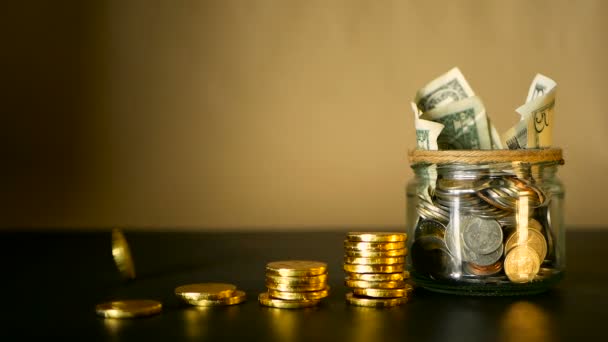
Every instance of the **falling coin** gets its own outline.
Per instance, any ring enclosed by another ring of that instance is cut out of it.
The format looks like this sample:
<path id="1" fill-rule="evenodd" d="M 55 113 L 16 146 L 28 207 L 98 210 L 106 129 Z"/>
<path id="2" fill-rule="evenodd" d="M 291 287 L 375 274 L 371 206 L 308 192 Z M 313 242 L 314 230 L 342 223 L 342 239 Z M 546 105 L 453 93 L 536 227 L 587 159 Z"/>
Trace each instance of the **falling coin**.
<path id="1" fill-rule="evenodd" d="M 125 237 L 123 233 L 120 229 L 112 229 L 112 252 L 113 258 L 118 269 L 122 276 L 127 279 L 134 279 L 136 276 L 134 263 L 131 255 L 129 246 Z"/>

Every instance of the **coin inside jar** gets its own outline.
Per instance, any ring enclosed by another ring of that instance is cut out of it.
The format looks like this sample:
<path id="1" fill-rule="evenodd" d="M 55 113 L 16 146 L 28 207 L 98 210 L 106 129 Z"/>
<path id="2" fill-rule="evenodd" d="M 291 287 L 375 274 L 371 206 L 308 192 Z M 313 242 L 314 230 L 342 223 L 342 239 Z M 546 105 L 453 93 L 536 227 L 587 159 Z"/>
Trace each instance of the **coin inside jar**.
<path id="1" fill-rule="evenodd" d="M 537 252 L 541 262 L 545 259 L 547 251 L 547 244 L 545 239 L 543 235 L 538 231 L 534 229 L 528 229 L 526 230 L 517 230 L 511 235 L 510 235 L 505 244 L 505 253 L 507 253 L 516 246 L 523 245 L 527 245 Z M 527 234 L 527 238 L 523 237 Z"/>
<path id="2" fill-rule="evenodd" d="M 462 221 L 461 225 L 463 230 L 461 235 L 466 246 L 476 254 L 487 254 L 492 252 L 499 248 L 502 243 L 503 239 L 502 229 L 500 225 L 496 220 L 490 219 L 483 219 L 476 217 L 465 217 Z"/>
<path id="3" fill-rule="evenodd" d="M 540 268 L 540 260 L 538 254 L 530 247 L 526 245 L 513 247 L 508 253 L 504 261 L 504 269 L 507 276 L 511 282 L 518 283 L 524 283 L 529 282 L 534 279 Z"/>

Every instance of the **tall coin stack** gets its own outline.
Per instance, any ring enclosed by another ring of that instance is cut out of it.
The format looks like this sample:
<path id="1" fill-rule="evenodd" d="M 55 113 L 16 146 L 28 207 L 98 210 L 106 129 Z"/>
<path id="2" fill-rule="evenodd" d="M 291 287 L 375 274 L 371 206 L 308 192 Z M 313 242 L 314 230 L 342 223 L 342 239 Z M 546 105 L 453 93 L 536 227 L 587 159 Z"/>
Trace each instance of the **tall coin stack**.
<path id="1" fill-rule="evenodd" d="M 409 274 L 405 269 L 405 258 L 407 254 L 406 243 L 407 235 L 403 233 L 385 232 L 349 232 L 344 243 L 345 252 L 344 267 L 346 274 L 345 285 L 353 290 L 346 295 L 346 300 L 353 305 L 372 307 L 388 307 L 400 305 L 406 303 L 413 287 L 405 281 L 409 278 Z"/>
<path id="2" fill-rule="evenodd" d="M 290 309 L 305 308 L 315 306 L 320 303 L 321 299 L 327 297 L 329 293 L 329 287 L 327 284 L 327 264 L 322 262 L 297 260 L 292 260 L 288 261 L 278 261 L 268 263 L 266 267 L 266 282 L 267 292 L 261 293 L 258 298 L 261 305 L 272 307 Z"/>

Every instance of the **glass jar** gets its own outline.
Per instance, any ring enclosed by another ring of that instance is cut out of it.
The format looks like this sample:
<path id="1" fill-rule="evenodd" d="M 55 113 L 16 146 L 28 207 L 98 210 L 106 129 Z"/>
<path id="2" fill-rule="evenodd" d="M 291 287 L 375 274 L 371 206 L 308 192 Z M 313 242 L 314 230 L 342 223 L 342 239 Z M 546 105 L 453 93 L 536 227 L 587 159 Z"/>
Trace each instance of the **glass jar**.
<path id="1" fill-rule="evenodd" d="M 561 150 L 553 150 L 558 152 L 549 157 L 545 154 L 535 156 L 535 151 L 527 151 L 528 155 L 520 160 L 509 159 L 521 155 L 502 150 L 500 157 L 479 162 L 480 158 L 446 158 L 452 162 L 429 163 L 433 158 L 418 158 L 411 164 L 416 176 L 407 186 L 408 264 L 412 278 L 417 285 L 432 291 L 468 295 L 494 296 L 531 294 L 543 292 L 555 284 L 563 277 L 565 266 L 565 236 L 562 213 L 564 193 L 562 184 L 556 176 L 558 165 L 562 164 Z M 424 151 L 426 155 L 441 156 L 443 151 Z M 484 155 L 491 156 L 493 151 L 483 151 Z"/>

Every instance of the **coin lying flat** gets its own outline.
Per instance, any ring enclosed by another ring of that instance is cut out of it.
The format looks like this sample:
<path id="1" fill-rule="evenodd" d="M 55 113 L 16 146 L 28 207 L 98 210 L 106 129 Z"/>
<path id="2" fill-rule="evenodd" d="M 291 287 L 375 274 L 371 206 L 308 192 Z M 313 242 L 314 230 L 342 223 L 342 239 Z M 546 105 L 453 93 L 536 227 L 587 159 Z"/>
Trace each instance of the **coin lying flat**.
<path id="1" fill-rule="evenodd" d="M 358 296 L 364 296 L 376 298 L 393 298 L 402 297 L 406 296 L 413 291 L 413 287 L 407 283 L 403 288 L 389 289 L 367 288 L 353 288 L 353 293 Z"/>
<path id="2" fill-rule="evenodd" d="M 383 265 L 400 264 L 404 263 L 404 257 L 397 257 L 375 258 L 367 258 L 353 257 L 345 256 L 344 262 L 349 264 L 372 265 Z"/>
<path id="3" fill-rule="evenodd" d="M 118 269 L 122 276 L 127 279 L 134 279 L 136 276 L 134 263 L 131 254 L 129 246 L 127 242 L 126 238 L 123 233 L 120 229 L 112 229 L 112 252 L 113 258 Z"/>
<path id="4" fill-rule="evenodd" d="M 187 301 L 210 300 L 217 300 L 230 297 L 233 295 L 236 290 L 236 286 L 231 284 L 223 283 L 199 283 L 195 284 L 190 284 L 177 287 L 174 292 L 179 297 Z"/>
<path id="5" fill-rule="evenodd" d="M 287 277 L 274 275 L 270 274 L 266 274 L 266 280 L 269 282 L 279 284 L 284 284 L 294 286 L 304 286 L 314 284 L 326 283 L 327 279 L 327 274 L 323 274 L 316 276 Z"/>
<path id="6" fill-rule="evenodd" d="M 303 301 L 315 300 L 319 300 L 325 298 L 329 295 L 329 291 L 330 289 L 328 285 L 324 290 L 317 291 L 303 292 L 287 292 L 268 289 L 268 295 L 273 298 L 287 300 Z"/>
<path id="7" fill-rule="evenodd" d="M 266 291 L 258 296 L 259 303 L 265 306 L 278 308 L 289 309 L 295 309 L 306 308 L 316 306 L 319 302 L 319 300 L 287 300 L 272 298 Z"/>
<path id="8" fill-rule="evenodd" d="M 382 265 L 364 265 L 348 264 L 344 264 L 343 268 L 346 272 L 355 273 L 392 273 L 403 272 L 405 269 L 404 264 Z"/>
<path id="9" fill-rule="evenodd" d="M 273 283 L 268 281 L 266 281 L 265 285 L 268 289 L 287 292 L 303 292 L 318 291 L 326 289 L 326 283 L 322 283 L 312 284 L 297 286 L 286 284 Z"/>
<path id="10" fill-rule="evenodd" d="M 527 245 L 513 247 L 508 253 L 504 261 L 504 269 L 507 276 L 511 282 L 518 283 L 524 283 L 529 282 L 534 279 L 540 268 L 540 260 L 537 252 Z"/>
<path id="11" fill-rule="evenodd" d="M 344 248 L 347 250 L 367 250 L 382 251 L 389 250 L 402 249 L 406 247 L 404 242 L 359 242 L 344 240 Z"/>
<path id="12" fill-rule="evenodd" d="M 399 242 L 406 241 L 408 235 L 404 233 L 390 232 L 350 232 L 346 234 L 349 241 L 372 242 Z"/>
<path id="13" fill-rule="evenodd" d="M 408 301 L 408 297 L 406 296 L 395 298 L 379 298 L 359 297 L 355 295 L 351 292 L 346 294 L 346 299 L 349 304 L 358 306 L 369 307 L 381 308 L 386 307 L 392 307 L 404 304 Z"/>
<path id="14" fill-rule="evenodd" d="M 393 273 L 347 273 L 347 278 L 353 280 L 360 280 L 373 282 L 382 281 L 402 281 L 410 277 L 408 270 L 403 272 Z"/>
<path id="15" fill-rule="evenodd" d="M 314 276 L 327 273 L 327 264 L 322 262 L 301 260 L 291 260 L 287 261 L 279 261 L 268 263 L 266 267 L 266 273 L 272 275 L 276 275 L 289 277 L 302 276 Z"/>
<path id="16" fill-rule="evenodd" d="M 103 303 L 96 306 L 96 313 L 102 317 L 111 318 L 130 318 L 150 316 L 161 312 L 162 308 L 162 303 L 154 300 L 122 300 L 120 301 L 115 301 Z"/>
<path id="17" fill-rule="evenodd" d="M 405 286 L 405 282 L 403 280 L 399 281 L 374 281 L 354 280 L 348 278 L 348 276 L 345 280 L 345 286 L 352 288 L 366 288 L 389 289 L 402 288 Z"/>
<path id="18" fill-rule="evenodd" d="M 223 298 L 217 299 L 208 299 L 190 300 L 186 300 L 189 304 L 201 307 L 220 306 L 224 306 L 240 304 L 246 300 L 246 293 L 237 289 L 231 296 Z"/>
<path id="19" fill-rule="evenodd" d="M 345 250 L 345 256 L 349 257 L 370 258 L 380 258 L 397 257 L 406 256 L 408 251 L 406 247 L 401 249 L 387 250 L 382 251 L 370 250 Z"/>

